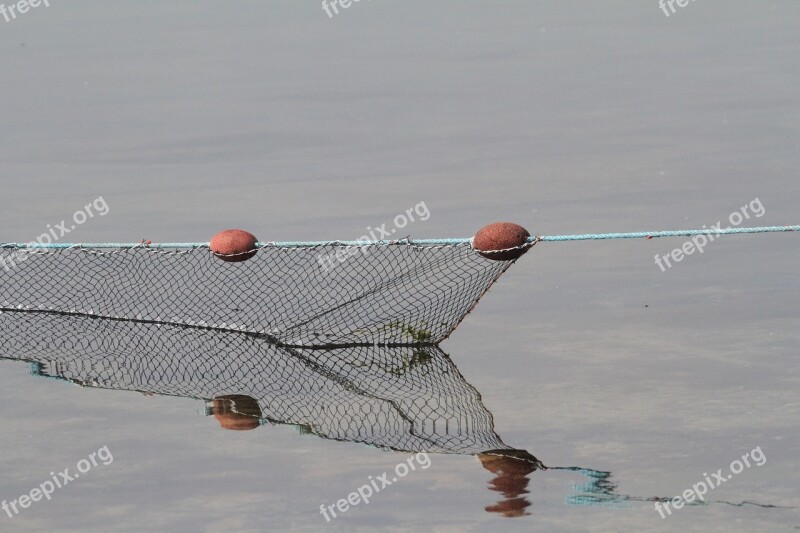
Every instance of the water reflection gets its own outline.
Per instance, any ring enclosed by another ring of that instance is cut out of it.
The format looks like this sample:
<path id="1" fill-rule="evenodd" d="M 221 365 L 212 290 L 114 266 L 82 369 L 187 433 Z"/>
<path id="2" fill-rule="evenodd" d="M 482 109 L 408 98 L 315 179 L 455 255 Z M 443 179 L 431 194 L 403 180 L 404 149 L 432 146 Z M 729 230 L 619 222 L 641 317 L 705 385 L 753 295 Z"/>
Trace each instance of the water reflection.
<path id="1" fill-rule="evenodd" d="M 504 499 L 493 505 L 485 507 L 486 512 L 499 513 L 507 517 L 515 517 L 527 514 L 526 510 L 531 504 L 523 495 L 528 493 L 529 475 L 535 471 L 544 467 L 538 460 L 525 450 L 492 450 L 477 455 L 485 469 L 497 475 L 490 483 L 491 490 L 501 493 Z"/>
<path id="2" fill-rule="evenodd" d="M 221 428 L 229 430 L 251 430 L 260 426 L 262 413 L 257 401 L 253 398 L 245 395 L 235 394 L 219 396 L 211 401 L 208 410 L 219 421 Z"/>
<path id="3" fill-rule="evenodd" d="M 510 517 L 529 514 L 528 486 L 531 474 L 546 467 L 529 452 L 507 446 L 495 432 L 492 415 L 482 404 L 479 392 L 463 378 L 450 357 L 437 347 L 382 347 L 362 345 L 331 349 L 316 349 L 279 346 L 253 334 L 42 312 L 0 312 L 0 358 L 29 361 L 34 375 L 69 381 L 82 386 L 204 399 L 207 411 L 225 430 L 246 431 L 272 424 L 290 424 L 303 433 L 334 440 L 368 444 L 385 450 L 474 455 L 494 477 L 488 486 L 501 499 L 484 509 Z M 579 489 L 582 495 L 567 503 L 580 504 L 584 501 L 622 501 L 607 483 L 597 483 L 600 472 L 576 468 L 590 481 Z"/>

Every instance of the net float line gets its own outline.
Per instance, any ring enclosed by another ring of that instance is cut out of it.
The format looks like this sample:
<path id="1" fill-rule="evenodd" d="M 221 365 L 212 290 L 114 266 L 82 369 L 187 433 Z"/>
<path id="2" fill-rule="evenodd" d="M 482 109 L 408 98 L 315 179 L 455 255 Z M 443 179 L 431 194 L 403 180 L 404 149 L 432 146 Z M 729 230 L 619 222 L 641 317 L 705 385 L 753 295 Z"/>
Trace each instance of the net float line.
<path id="1" fill-rule="evenodd" d="M 526 243 L 596 240 L 679 237 L 684 236 L 746 234 L 786 232 L 800 231 L 800 225 L 748 227 L 648 231 L 529 236 Z M 409 238 L 393 240 L 341 240 L 319 241 L 278 241 L 256 242 L 254 248 L 309 248 L 327 246 L 385 246 L 389 245 L 446 246 L 471 244 L 474 237 L 414 239 Z M 139 247 L 154 249 L 183 249 L 206 248 L 210 246 L 209 242 L 144 243 L 146 242 L 120 243 L 107 242 L 99 243 L 0 243 L 0 248 L 31 249 L 59 249 L 76 248 L 99 249 L 127 249 Z"/>

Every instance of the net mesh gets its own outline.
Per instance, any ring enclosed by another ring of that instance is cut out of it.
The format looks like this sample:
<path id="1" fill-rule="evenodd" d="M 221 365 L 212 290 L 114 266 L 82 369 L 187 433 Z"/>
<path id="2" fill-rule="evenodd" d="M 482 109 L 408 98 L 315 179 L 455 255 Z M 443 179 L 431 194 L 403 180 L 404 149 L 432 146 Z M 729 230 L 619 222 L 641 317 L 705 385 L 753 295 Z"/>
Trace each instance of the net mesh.
<path id="1" fill-rule="evenodd" d="M 142 246 L 114 249 L 69 248 L 55 249 L 25 249 L 11 245 L 0 246 L 0 305 L 5 309 L 51 310 L 60 312 L 237 330 L 268 335 L 274 342 L 300 346 L 332 346 L 358 344 L 435 344 L 447 337 L 512 261 L 489 260 L 473 250 L 469 244 L 428 246 L 404 243 L 349 246 L 333 243 L 304 247 L 264 246 L 253 258 L 239 263 L 225 262 L 214 256 L 206 246 L 175 250 Z"/>
<path id="2" fill-rule="evenodd" d="M 492 416 L 482 404 L 479 393 L 465 380 L 449 357 L 436 346 L 400 347 L 361 346 L 329 349 L 295 348 L 276 345 L 257 335 L 170 325 L 57 314 L 46 312 L 6 312 L 0 313 L 0 358 L 32 361 L 36 374 L 64 379 L 85 386 L 189 397 L 207 400 L 228 396 L 247 397 L 257 401 L 260 419 L 267 422 L 297 425 L 305 431 L 327 439 L 363 443 L 395 451 L 471 454 L 509 449 L 494 432 Z"/>

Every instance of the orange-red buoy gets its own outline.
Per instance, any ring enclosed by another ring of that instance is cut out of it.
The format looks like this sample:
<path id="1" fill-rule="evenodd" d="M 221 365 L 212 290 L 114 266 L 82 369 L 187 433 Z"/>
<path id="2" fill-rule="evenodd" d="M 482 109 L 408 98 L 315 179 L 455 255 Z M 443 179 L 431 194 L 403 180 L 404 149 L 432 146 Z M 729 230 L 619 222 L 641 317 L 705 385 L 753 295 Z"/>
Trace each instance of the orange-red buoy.
<path id="1" fill-rule="evenodd" d="M 257 250 L 255 246 L 257 239 L 254 235 L 246 231 L 239 229 L 230 229 L 219 232 L 211 239 L 210 248 L 214 255 L 224 261 L 229 262 L 240 262 L 245 261 L 251 258 L 256 254 Z"/>
<path id="2" fill-rule="evenodd" d="M 516 224 L 508 222 L 498 222 L 486 226 L 478 231 L 472 240 L 472 247 L 484 257 L 492 260 L 507 261 L 516 259 L 525 253 L 529 247 L 523 247 L 530 235 L 526 229 Z M 498 250 L 507 250 L 502 252 L 495 252 Z"/>

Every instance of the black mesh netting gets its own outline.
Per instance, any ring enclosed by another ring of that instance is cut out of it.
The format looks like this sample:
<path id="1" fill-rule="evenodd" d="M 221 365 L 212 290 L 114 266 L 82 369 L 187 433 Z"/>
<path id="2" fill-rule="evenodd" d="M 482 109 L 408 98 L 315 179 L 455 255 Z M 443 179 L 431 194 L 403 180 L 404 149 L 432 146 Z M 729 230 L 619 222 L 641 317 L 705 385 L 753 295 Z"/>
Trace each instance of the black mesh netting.
<path id="1" fill-rule="evenodd" d="M 7 309 L 53 310 L 70 313 L 195 325 L 268 334 L 274 341 L 290 345 L 327 346 L 358 344 L 434 344 L 446 338 L 512 261 L 495 261 L 483 257 L 467 244 L 430 246 L 413 245 L 408 243 L 350 246 L 332 243 L 310 247 L 262 247 L 252 259 L 237 263 L 225 262 L 212 255 L 206 246 L 182 250 L 153 249 L 142 246 L 120 249 L 92 249 L 78 248 L 25 250 L 8 245 L 0 248 L 0 307 Z"/>
<path id="2" fill-rule="evenodd" d="M 508 448 L 494 432 L 492 416 L 481 403 L 480 395 L 461 375 L 449 357 L 436 346 L 377 347 L 368 346 L 328 349 L 292 348 L 269 343 L 264 337 L 246 333 L 41 312 L 9 311 L 0 313 L 0 358 L 32 361 L 35 374 L 65 379 L 84 386 L 136 391 L 211 400 L 222 397 L 243 397 L 255 400 L 261 421 L 299 425 L 304 430 L 324 438 L 357 442 L 400 451 L 474 454 Z"/>

